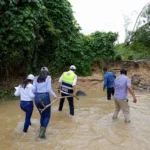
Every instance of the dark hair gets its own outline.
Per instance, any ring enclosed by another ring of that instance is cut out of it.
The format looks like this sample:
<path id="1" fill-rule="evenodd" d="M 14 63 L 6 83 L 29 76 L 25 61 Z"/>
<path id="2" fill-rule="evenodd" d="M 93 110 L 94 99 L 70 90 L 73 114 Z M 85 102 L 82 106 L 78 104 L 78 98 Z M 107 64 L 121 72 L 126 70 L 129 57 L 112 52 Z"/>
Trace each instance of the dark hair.
<path id="1" fill-rule="evenodd" d="M 69 69 L 75 72 L 77 70 L 75 69 Z"/>
<path id="2" fill-rule="evenodd" d="M 37 80 L 38 83 L 42 82 L 46 82 L 45 81 L 48 75 L 48 72 L 44 70 L 42 71 L 41 71 L 39 76 Z"/>
<path id="3" fill-rule="evenodd" d="M 24 88 L 26 88 L 27 85 L 33 81 L 29 79 L 25 79 L 22 83 L 21 86 Z"/>
<path id="4" fill-rule="evenodd" d="M 127 75 L 127 70 L 123 69 L 122 70 L 121 68 L 120 73 L 123 74 Z"/>
<path id="5" fill-rule="evenodd" d="M 107 71 L 107 67 L 105 67 L 104 66 L 103 71 Z"/>

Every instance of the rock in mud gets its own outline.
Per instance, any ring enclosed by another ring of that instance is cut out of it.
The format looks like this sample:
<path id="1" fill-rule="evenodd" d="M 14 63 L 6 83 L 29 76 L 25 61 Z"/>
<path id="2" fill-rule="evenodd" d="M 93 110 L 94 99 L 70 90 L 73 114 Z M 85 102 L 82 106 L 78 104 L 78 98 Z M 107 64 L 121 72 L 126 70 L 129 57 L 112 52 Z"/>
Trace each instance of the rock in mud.
<path id="1" fill-rule="evenodd" d="M 86 96 L 87 95 L 84 91 L 80 90 L 78 90 L 76 94 L 76 96 Z"/>

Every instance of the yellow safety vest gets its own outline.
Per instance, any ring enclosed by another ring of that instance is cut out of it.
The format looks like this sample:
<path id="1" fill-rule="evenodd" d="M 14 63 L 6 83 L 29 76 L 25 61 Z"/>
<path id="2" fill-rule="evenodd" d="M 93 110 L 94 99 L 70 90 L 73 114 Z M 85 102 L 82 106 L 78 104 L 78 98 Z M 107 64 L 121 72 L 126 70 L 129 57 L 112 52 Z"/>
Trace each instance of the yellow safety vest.
<path id="1" fill-rule="evenodd" d="M 62 77 L 62 81 L 69 84 L 72 84 L 74 79 L 76 75 L 73 71 L 69 70 L 71 71 L 65 72 L 64 72 Z"/>

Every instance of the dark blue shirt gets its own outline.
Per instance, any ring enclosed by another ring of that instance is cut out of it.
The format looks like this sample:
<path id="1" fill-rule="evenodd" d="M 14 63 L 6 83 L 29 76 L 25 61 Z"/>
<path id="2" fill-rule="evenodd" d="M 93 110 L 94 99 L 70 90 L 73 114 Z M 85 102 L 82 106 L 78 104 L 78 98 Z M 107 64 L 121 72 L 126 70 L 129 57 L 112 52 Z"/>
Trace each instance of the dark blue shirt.
<path id="1" fill-rule="evenodd" d="M 110 88 L 114 87 L 114 81 L 116 77 L 116 75 L 114 73 L 110 72 L 106 72 L 104 75 L 104 88 L 103 86 L 104 90 L 106 88 Z"/>

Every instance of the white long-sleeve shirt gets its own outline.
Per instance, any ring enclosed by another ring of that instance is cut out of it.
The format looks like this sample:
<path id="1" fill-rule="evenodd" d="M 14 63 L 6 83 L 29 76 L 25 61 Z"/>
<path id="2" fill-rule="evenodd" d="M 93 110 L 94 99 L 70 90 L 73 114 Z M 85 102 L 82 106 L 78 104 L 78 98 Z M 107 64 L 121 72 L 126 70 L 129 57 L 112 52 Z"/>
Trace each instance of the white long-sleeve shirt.
<path id="1" fill-rule="evenodd" d="M 53 91 L 51 87 L 51 77 L 49 76 L 48 75 L 45 81 L 45 82 L 38 83 L 37 81 L 38 77 L 35 77 L 33 84 L 34 88 L 34 93 L 48 93 L 54 98 L 58 97 L 56 95 Z"/>
<path id="2" fill-rule="evenodd" d="M 16 96 L 20 96 L 21 101 L 32 101 L 35 96 L 33 92 L 33 86 L 30 82 L 26 87 L 27 88 L 23 88 L 20 84 L 16 89 L 16 90 L 14 94 Z"/>

